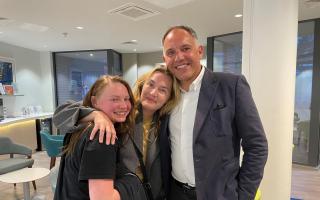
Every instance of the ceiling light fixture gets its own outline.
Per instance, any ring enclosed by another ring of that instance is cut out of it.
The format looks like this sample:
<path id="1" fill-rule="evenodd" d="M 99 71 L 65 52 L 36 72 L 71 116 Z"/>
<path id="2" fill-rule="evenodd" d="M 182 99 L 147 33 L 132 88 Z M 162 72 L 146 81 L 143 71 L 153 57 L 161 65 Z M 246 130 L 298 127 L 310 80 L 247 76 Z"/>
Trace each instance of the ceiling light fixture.
<path id="1" fill-rule="evenodd" d="M 89 57 L 93 57 L 93 54 L 92 53 L 88 54 L 91 56 Z"/>
<path id="2" fill-rule="evenodd" d="M 84 29 L 84 27 L 78 26 L 77 25 L 76 29 L 80 30 Z"/>
<path id="3" fill-rule="evenodd" d="M 242 14 L 237 14 L 233 17 L 239 18 L 243 16 Z"/>
<path id="4" fill-rule="evenodd" d="M 138 49 L 133 49 L 134 52 L 138 51 L 136 50 Z"/>
<path id="5" fill-rule="evenodd" d="M 131 42 L 136 43 L 138 41 L 134 39 L 132 40 L 131 41 Z"/>

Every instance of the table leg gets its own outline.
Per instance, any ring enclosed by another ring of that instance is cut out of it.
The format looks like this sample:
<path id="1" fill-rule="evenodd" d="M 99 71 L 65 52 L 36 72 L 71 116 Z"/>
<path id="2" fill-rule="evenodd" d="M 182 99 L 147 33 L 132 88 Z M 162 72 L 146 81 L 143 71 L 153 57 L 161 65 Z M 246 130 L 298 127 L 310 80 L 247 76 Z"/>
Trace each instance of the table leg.
<path id="1" fill-rule="evenodd" d="M 30 191 L 29 182 L 24 182 L 23 185 L 24 199 L 25 200 L 31 200 L 30 195 Z"/>

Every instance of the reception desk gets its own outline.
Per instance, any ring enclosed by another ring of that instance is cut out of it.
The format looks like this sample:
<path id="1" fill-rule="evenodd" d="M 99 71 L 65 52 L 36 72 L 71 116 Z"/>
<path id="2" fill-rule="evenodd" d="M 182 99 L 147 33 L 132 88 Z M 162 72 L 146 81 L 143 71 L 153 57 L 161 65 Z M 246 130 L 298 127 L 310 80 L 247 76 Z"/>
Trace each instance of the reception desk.
<path id="1" fill-rule="evenodd" d="M 9 137 L 13 142 L 25 145 L 33 150 L 37 150 L 37 138 L 36 119 L 48 118 L 52 118 L 53 113 L 38 113 L 40 114 L 35 114 L 26 116 L 22 116 L 11 118 L 7 118 L 1 121 L 0 124 L 0 136 L 2 136 Z"/>

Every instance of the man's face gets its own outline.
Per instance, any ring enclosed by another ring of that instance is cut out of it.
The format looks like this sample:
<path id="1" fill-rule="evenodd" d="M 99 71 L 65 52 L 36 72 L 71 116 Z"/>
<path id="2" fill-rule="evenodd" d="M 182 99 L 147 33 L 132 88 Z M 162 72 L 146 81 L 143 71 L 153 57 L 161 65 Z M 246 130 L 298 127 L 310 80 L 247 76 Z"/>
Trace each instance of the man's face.
<path id="1" fill-rule="evenodd" d="M 201 70 L 200 60 L 203 54 L 203 47 L 200 45 L 198 45 L 196 39 L 193 37 L 186 31 L 182 29 L 174 29 L 167 35 L 163 43 L 163 58 L 168 68 L 180 82 L 182 89 L 188 89 L 190 84 L 196 79 Z"/>

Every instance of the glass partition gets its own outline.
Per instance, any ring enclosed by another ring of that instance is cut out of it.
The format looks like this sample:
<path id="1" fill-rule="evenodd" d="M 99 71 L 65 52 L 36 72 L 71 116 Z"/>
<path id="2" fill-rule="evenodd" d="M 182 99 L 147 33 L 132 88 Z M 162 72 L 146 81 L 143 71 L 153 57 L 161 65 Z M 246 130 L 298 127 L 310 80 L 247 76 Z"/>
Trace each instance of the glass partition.
<path id="1" fill-rule="evenodd" d="M 308 160 L 310 127 L 311 102 L 312 86 L 313 64 L 314 42 L 314 22 L 310 22 L 300 23 L 298 29 L 298 37 L 297 41 L 298 45 L 297 54 L 296 77 L 295 97 L 294 120 L 293 142 L 294 146 L 293 151 L 293 162 L 304 164 L 308 164 Z"/>
<path id="2" fill-rule="evenodd" d="M 213 71 L 220 72 L 228 72 L 232 73 L 241 74 L 242 54 L 242 33 L 234 33 L 225 35 L 219 36 L 217 36 L 213 37 Z"/>
<path id="3" fill-rule="evenodd" d="M 58 106 L 68 100 L 72 100 L 79 101 L 83 99 L 85 95 L 88 91 L 97 78 L 104 74 L 117 75 L 122 75 L 121 54 L 118 53 L 112 50 L 97 50 L 93 51 L 64 52 L 57 52 L 53 54 L 54 60 L 55 77 L 56 93 L 56 101 Z"/>

